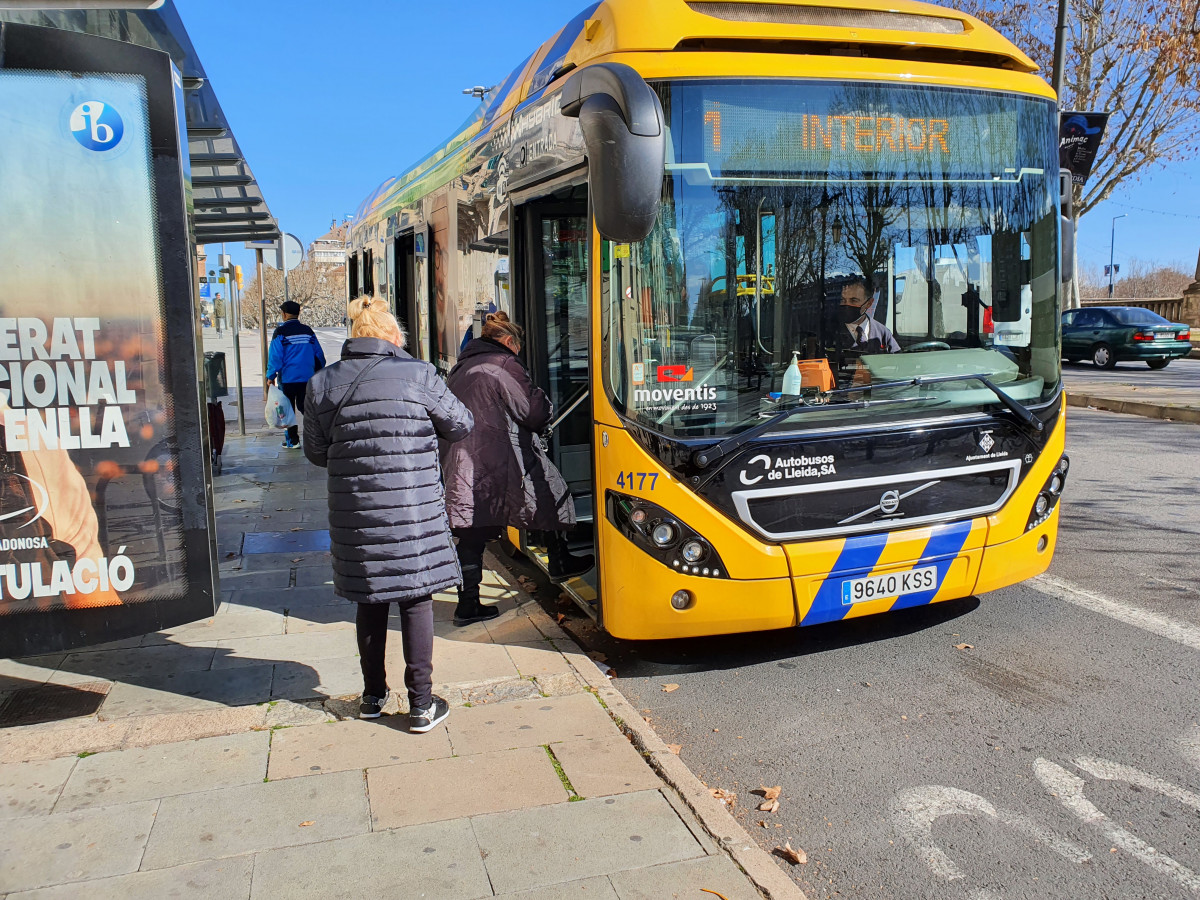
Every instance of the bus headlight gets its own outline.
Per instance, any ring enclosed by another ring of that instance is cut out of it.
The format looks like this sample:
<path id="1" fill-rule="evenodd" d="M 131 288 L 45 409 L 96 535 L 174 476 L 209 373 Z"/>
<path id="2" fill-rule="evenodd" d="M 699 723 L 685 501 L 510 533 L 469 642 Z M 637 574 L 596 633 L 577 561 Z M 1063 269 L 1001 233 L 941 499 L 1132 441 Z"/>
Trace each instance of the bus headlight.
<path id="1" fill-rule="evenodd" d="M 1064 454 L 1054 468 L 1034 502 L 1027 524 L 1027 532 L 1045 522 L 1057 506 L 1065 487 L 1065 481 L 1070 464 L 1068 457 Z"/>
<path id="2" fill-rule="evenodd" d="M 670 546 L 675 542 L 677 535 L 676 529 L 671 523 L 665 522 L 661 522 L 652 529 L 651 537 L 655 545 L 660 548 L 666 548 Z"/>
<path id="3" fill-rule="evenodd" d="M 726 579 L 730 577 L 719 553 L 710 541 L 674 513 L 644 498 L 608 490 L 605 494 L 605 511 L 608 522 L 633 545 L 669 569 L 681 575 L 719 579 Z"/>

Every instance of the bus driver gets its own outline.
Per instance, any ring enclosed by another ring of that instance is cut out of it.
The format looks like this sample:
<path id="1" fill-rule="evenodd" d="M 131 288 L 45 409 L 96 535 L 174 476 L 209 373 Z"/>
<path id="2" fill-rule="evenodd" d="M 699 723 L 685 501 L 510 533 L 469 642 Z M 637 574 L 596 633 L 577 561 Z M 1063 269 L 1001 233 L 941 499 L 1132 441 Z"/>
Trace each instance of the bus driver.
<path id="1" fill-rule="evenodd" d="M 861 277 L 856 277 L 843 287 L 839 311 L 841 320 L 848 330 L 851 343 L 848 349 L 865 354 L 897 353 L 902 350 L 890 330 L 883 324 L 870 315 L 872 305 L 865 280 Z"/>

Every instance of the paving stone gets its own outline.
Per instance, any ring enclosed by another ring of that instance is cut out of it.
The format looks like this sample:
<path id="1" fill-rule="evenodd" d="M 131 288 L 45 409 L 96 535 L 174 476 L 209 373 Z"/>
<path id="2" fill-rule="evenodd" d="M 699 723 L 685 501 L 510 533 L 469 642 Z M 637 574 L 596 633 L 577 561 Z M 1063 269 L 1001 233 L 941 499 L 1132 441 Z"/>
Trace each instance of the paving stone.
<path id="1" fill-rule="evenodd" d="M 162 800 L 141 868 L 151 869 L 296 845 L 309 844 L 369 832 L 370 820 L 362 772 L 346 772 L 221 789 L 166 798 Z M 354 864 L 362 866 L 361 857 Z"/>
<path id="2" fill-rule="evenodd" d="M 566 883 L 556 884 L 549 887 L 502 895 L 495 900 L 620 900 L 607 877 L 599 876 Z M 705 900 L 716 900 L 710 897 Z"/>
<path id="3" fill-rule="evenodd" d="M 535 676 L 535 682 L 541 694 L 548 697 L 563 696 L 578 693 L 585 690 L 585 686 L 575 672 L 567 673 L 543 675 Z"/>
<path id="4" fill-rule="evenodd" d="M 263 781 L 271 735 L 266 731 L 224 736 L 95 754 L 79 760 L 55 808 L 56 813 L 216 789 Z"/>
<path id="5" fill-rule="evenodd" d="M 293 634 L 316 631 L 354 629 L 357 610 L 355 604 L 343 601 L 342 603 L 298 608 L 289 612 L 286 623 L 286 633 Z"/>
<path id="6" fill-rule="evenodd" d="M 283 699 L 267 704 L 264 725 L 268 728 L 302 726 L 330 723 L 338 720 L 324 708 L 323 704 L 315 702 L 306 704 Z"/>
<path id="7" fill-rule="evenodd" d="M 165 645 L 121 650 L 74 653 L 67 655 L 51 683 L 72 683 L 75 678 L 119 680 L 161 676 L 173 673 L 204 671 L 210 669 L 215 651 L 212 647 L 189 647 L 177 645 Z"/>
<path id="8" fill-rule="evenodd" d="M 547 641 L 541 640 L 534 643 L 513 643 L 505 642 L 508 652 L 522 676 L 530 676 L 574 674 L 574 669 L 559 650 Z"/>
<path id="9" fill-rule="evenodd" d="M 477 817 L 472 822 L 495 893 L 514 892 L 614 872 L 698 857 L 704 852 L 672 808 L 657 790 Z"/>
<path id="10" fill-rule="evenodd" d="M 698 859 L 612 873 L 610 880 L 620 900 L 691 900 L 698 897 L 714 897 L 714 891 L 730 900 L 759 900 L 760 895 L 737 866 L 723 854 Z"/>
<path id="11" fill-rule="evenodd" d="M 222 735 L 235 734 L 255 730 L 265 730 L 268 707 L 265 702 L 253 705 L 229 707 L 219 706 L 206 709 L 139 717 L 123 720 L 129 723 L 129 731 L 123 747 L 139 747 L 193 740 Z"/>
<path id="12" fill-rule="evenodd" d="M 328 659 L 314 660 L 310 663 L 287 662 L 277 663 L 271 691 L 271 698 L 297 701 L 332 698 L 360 694 L 363 682 L 359 657 L 342 656 Z"/>
<path id="13" fill-rule="evenodd" d="M 81 752 L 99 752 L 117 748 L 123 745 L 130 731 L 130 722 L 126 720 L 114 723 L 89 721 L 84 723 L 74 720 L 69 723 L 69 727 L 60 727 L 58 723 L 0 729 L 0 763 L 19 762 L 68 756 L 72 757 Z"/>
<path id="14" fill-rule="evenodd" d="M 357 644 L 354 632 L 336 631 L 327 631 L 304 634 L 281 634 L 262 637 L 236 638 L 217 642 L 217 651 L 213 663 L 213 670 L 257 665 L 263 661 L 309 661 L 357 655 Z"/>
<path id="15" fill-rule="evenodd" d="M 435 636 L 433 656 L 434 673 L 433 677 L 436 682 L 461 684 L 520 677 L 517 669 L 503 646 L 489 643 L 471 643 L 452 640 Z M 385 659 L 389 672 L 401 672 L 404 663 L 401 636 L 397 631 L 389 630 Z"/>
<path id="16" fill-rule="evenodd" d="M 335 595 L 331 584 L 292 588 L 285 591 L 274 592 L 269 596 L 257 595 L 251 598 L 239 599 L 238 602 L 266 607 L 287 609 L 294 614 L 312 607 L 334 605 L 354 608 L 353 603 Z"/>
<path id="17" fill-rule="evenodd" d="M 180 898 L 184 900 L 245 900 L 249 894 L 254 861 L 252 856 L 208 861 L 176 867 L 88 881 L 84 884 L 69 884 L 10 895 L 8 900 L 78 900 L 82 896 L 89 900 L 161 900 L 165 898 Z"/>
<path id="18" fill-rule="evenodd" d="M 43 656 L 14 659 L 0 659 L 0 690 L 13 691 L 35 686 L 48 682 L 67 654 L 53 654 Z"/>
<path id="19" fill-rule="evenodd" d="M 236 591 L 275 591 L 287 588 L 291 582 L 291 570 L 276 570 L 265 572 L 240 572 L 234 575 L 221 577 L 221 589 Z"/>
<path id="20" fill-rule="evenodd" d="M 297 569 L 295 583 L 296 587 L 333 586 L 333 574 L 332 567 L 311 566 Z"/>
<path id="21" fill-rule="evenodd" d="M 123 806 L 56 815 L 34 816 L 8 820 L 0 831 L 0 883 L 6 891 L 14 893 L 35 888 L 129 873 L 137 870 L 153 823 L 158 802 L 151 801 Z"/>
<path id="22" fill-rule="evenodd" d="M 368 784 L 374 830 L 566 802 L 569 796 L 544 749 L 541 746 L 368 769 Z"/>
<path id="23" fill-rule="evenodd" d="M 128 716 L 140 716 L 208 709 L 223 706 L 241 706 L 269 700 L 273 675 L 273 664 L 218 669 L 206 672 L 193 672 L 119 683 L 113 687 L 100 711 L 100 720 L 111 720 Z"/>
<path id="24" fill-rule="evenodd" d="M 407 733 L 408 716 L 396 715 L 368 721 L 354 720 L 304 727 L 288 728 L 275 731 L 272 738 L 268 776 L 271 781 L 293 777 L 411 763 L 452 756 L 452 752 L 447 734 L 443 728 L 421 735 Z M 423 768 L 420 777 L 424 782 L 425 774 Z"/>
<path id="25" fill-rule="evenodd" d="M 560 698 L 541 698 L 508 704 L 497 704 L 458 710 L 447 720 L 447 729 L 456 754 L 467 755 L 517 747 L 540 745 L 572 740 L 610 737 L 615 726 L 591 694 L 584 693 Z"/>
<path id="26" fill-rule="evenodd" d="M 256 859 L 251 900 L 274 900 L 283 896 L 291 900 L 360 900 L 364 898 L 410 898 L 425 897 L 438 900 L 472 900 L 493 894 L 469 821 L 464 819 L 356 836 L 319 845 L 260 853 Z"/>
<path id="27" fill-rule="evenodd" d="M 50 813 L 77 760 L 73 757 L 16 763 L 0 764 L 0 820 L 18 817 Z"/>
<path id="28" fill-rule="evenodd" d="M 510 611 L 503 614 L 498 618 L 485 623 L 490 635 L 495 642 L 508 644 L 517 643 L 529 643 L 543 641 L 544 637 L 531 621 L 528 616 L 518 611 Z"/>
<path id="29" fill-rule="evenodd" d="M 608 737 L 594 740 L 564 742 L 553 746 L 554 752 L 576 792 L 585 797 L 597 797 L 646 790 L 655 790 L 661 787 L 661 781 L 655 772 L 626 738 L 614 728 Z"/>
<path id="30" fill-rule="evenodd" d="M 541 699 L 541 693 L 537 685 L 532 681 L 521 678 L 513 678 L 502 681 L 495 681 L 480 685 L 435 685 L 435 690 L 441 693 L 452 705 L 469 704 L 473 706 L 485 704 L 507 703 L 517 701 Z M 453 704 L 448 693 L 453 690 L 459 695 L 459 704 Z"/>
<path id="31" fill-rule="evenodd" d="M 280 610 L 250 608 L 235 604 L 223 603 L 216 616 L 148 636 L 143 641 L 143 645 L 162 644 L 214 645 L 218 641 L 246 637 L 265 636 L 283 634 L 285 629 L 285 618 Z"/>

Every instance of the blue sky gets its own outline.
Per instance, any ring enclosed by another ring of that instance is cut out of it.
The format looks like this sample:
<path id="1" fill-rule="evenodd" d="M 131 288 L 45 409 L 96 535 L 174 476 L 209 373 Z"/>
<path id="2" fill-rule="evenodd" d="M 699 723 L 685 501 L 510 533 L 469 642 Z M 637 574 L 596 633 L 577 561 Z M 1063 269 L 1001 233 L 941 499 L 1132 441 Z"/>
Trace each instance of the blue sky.
<path id="1" fill-rule="evenodd" d="M 511 0 L 499 5 L 481 0 L 445 0 L 428 4 L 407 0 L 346 0 L 340 3 L 286 0 L 178 0 L 176 4 L 270 207 L 285 228 L 307 243 L 327 230 L 332 218 L 350 214 L 364 197 L 388 176 L 401 173 L 454 131 L 472 110 L 474 101 L 460 91 L 474 84 L 493 85 L 585 5 L 585 0 Z M 1147 173 L 1140 183 L 1127 185 L 1082 222 L 1079 247 L 1083 264 L 1108 263 L 1111 216 L 1126 214 L 1117 224 L 1116 258 L 1119 263 L 1134 259 L 1182 264 L 1189 273 L 1195 267 L 1200 236 L 1200 159 Z M 235 259 L 245 265 L 251 253 Z"/>

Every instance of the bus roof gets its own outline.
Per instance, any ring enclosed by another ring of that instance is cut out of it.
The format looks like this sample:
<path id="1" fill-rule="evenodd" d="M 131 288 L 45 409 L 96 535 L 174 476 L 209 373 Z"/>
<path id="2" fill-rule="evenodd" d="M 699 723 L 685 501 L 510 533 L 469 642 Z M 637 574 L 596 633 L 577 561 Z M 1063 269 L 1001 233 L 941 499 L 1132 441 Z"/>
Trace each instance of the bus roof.
<path id="1" fill-rule="evenodd" d="M 589 3 L 500 82 L 450 139 L 401 176 L 389 178 L 363 200 L 355 214 L 356 224 L 391 206 L 389 201 L 477 136 L 506 121 L 514 111 L 537 100 L 573 69 L 606 56 L 631 52 L 728 51 L 747 53 L 828 53 L 853 46 L 868 56 L 982 65 L 1033 74 L 1039 68 L 1027 55 L 981 20 L 947 7 L 909 0 L 612 0 Z"/>

